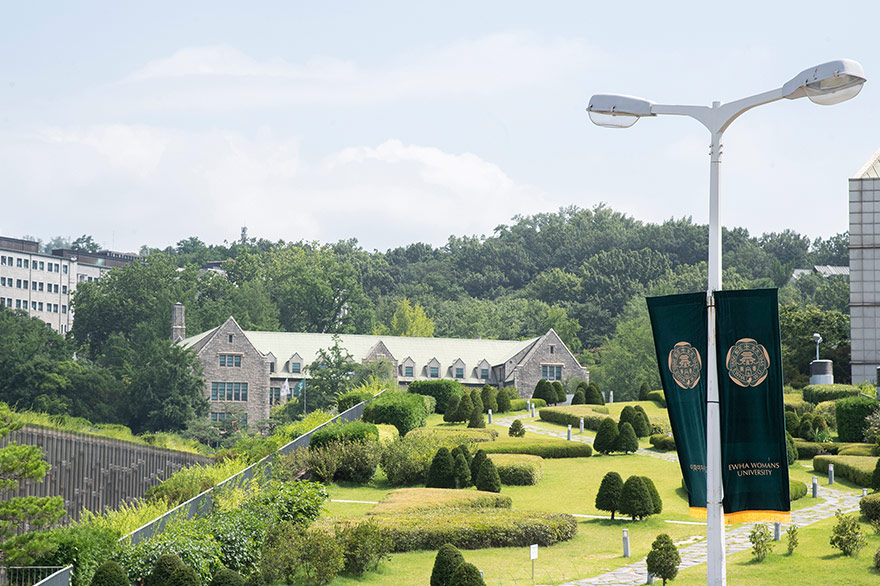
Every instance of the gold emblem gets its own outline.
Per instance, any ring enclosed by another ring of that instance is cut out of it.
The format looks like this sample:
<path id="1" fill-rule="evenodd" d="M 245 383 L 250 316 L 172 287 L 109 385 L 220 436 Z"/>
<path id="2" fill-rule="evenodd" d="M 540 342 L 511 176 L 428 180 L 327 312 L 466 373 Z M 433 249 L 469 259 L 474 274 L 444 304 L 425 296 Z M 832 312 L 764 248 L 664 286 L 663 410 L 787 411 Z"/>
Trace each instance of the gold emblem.
<path id="1" fill-rule="evenodd" d="M 729 376 L 733 382 L 742 387 L 754 387 L 760 384 L 767 378 L 769 367 L 769 356 L 767 350 L 755 340 L 750 338 L 744 338 L 737 341 L 728 351 L 726 361 Z"/>
<path id="2" fill-rule="evenodd" d="M 668 366 L 673 378 L 678 385 L 685 389 L 691 389 L 695 387 L 700 380 L 701 362 L 700 354 L 690 343 L 682 341 L 676 344 L 669 353 L 668 358 Z"/>

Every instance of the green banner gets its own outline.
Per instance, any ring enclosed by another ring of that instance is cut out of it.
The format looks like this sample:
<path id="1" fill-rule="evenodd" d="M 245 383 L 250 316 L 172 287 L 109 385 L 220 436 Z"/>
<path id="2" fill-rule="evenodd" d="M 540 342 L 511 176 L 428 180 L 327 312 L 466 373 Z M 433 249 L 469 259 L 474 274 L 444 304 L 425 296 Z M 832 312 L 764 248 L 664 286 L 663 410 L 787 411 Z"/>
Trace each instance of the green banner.
<path id="1" fill-rule="evenodd" d="M 706 381 L 707 323 L 706 293 L 697 293 L 647 298 L 661 380 L 682 474 L 686 485 L 692 514 L 699 517 L 706 517 Z"/>
<path id="2" fill-rule="evenodd" d="M 720 291 L 715 293 L 719 390 L 720 406 L 725 520 L 729 523 L 748 521 L 788 521 L 790 508 L 783 398 L 783 387 L 777 289 L 759 289 L 736 291 Z"/>

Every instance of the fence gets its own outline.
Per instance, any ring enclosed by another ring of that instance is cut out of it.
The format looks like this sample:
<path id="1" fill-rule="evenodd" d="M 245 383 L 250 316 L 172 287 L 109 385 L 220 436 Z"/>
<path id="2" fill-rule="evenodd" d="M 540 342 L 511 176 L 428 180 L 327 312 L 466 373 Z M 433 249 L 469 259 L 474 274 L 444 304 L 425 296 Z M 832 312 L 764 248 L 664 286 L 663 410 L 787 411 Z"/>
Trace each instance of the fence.
<path id="1" fill-rule="evenodd" d="M 28 566 L 20 567 L 12 566 L 10 567 L 0 567 L 0 586 L 29 586 L 41 582 L 65 569 L 63 566 Z"/>
<path id="2" fill-rule="evenodd" d="M 95 512 L 117 508 L 122 504 L 143 497 L 148 487 L 159 483 L 179 469 L 195 464 L 208 464 L 212 460 L 204 456 L 149 446 L 126 441 L 37 426 L 27 425 L 21 429 L 13 432 L 0 441 L 0 448 L 12 442 L 42 447 L 44 459 L 52 466 L 45 478 L 39 482 L 25 482 L 9 496 L 63 496 L 66 513 L 65 521 L 78 520 L 83 509 Z"/>

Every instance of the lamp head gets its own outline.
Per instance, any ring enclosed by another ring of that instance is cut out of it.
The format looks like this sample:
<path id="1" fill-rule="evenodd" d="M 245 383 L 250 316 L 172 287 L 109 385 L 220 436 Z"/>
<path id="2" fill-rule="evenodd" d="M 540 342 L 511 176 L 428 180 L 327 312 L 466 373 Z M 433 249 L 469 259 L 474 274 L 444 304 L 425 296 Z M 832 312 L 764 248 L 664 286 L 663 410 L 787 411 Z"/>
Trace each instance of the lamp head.
<path id="1" fill-rule="evenodd" d="M 866 79 L 862 66 L 858 62 L 847 59 L 843 59 L 824 63 L 803 71 L 793 78 L 783 86 L 783 96 L 789 99 L 794 99 L 806 96 L 815 103 L 823 105 L 833 105 L 855 97 L 860 91 Z"/>
<path id="2" fill-rule="evenodd" d="M 812 337 L 813 337 L 814 342 L 817 344 L 821 343 L 823 340 L 822 336 L 818 333 L 814 333 Z"/>
<path id="3" fill-rule="evenodd" d="M 632 126 L 640 117 L 649 116 L 655 116 L 652 111 L 653 102 L 640 98 L 631 96 L 611 94 L 598 94 L 591 97 L 587 110 L 592 123 L 602 126 L 616 128 L 626 128 Z"/>

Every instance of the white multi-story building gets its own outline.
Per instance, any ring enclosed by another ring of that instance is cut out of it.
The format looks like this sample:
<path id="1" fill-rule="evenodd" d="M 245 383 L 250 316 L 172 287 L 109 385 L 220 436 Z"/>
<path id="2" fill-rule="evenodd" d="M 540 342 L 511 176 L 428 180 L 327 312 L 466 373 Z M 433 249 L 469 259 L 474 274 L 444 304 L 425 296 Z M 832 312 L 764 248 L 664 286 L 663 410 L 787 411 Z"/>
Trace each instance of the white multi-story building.
<path id="1" fill-rule="evenodd" d="M 70 302 L 78 283 L 95 281 L 112 268 L 128 264 L 138 259 L 137 255 L 102 251 L 98 253 L 84 253 L 67 249 L 52 250 L 52 254 L 41 253 L 38 242 L 4 237 L 0 237 L 0 306 L 25 311 L 31 316 L 39 318 L 61 334 L 66 334 L 74 323 Z"/>

